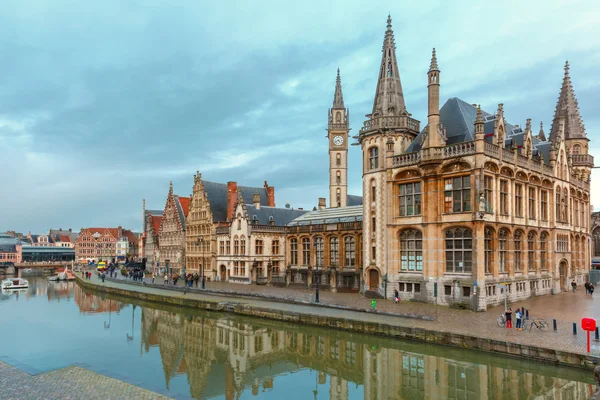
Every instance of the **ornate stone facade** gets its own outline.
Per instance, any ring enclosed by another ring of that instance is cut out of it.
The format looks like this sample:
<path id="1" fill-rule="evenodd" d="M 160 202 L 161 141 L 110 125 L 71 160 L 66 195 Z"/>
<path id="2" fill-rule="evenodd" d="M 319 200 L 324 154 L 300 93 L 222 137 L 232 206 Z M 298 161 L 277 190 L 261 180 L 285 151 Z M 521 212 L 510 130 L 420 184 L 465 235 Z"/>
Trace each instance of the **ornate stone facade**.
<path id="1" fill-rule="evenodd" d="M 143 260 L 145 263 L 145 269 L 152 272 L 158 273 L 160 269 L 158 262 L 160 249 L 159 246 L 159 234 L 162 217 L 164 210 L 145 210 L 145 199 L 143 202 L 143 234 L 139 244 L 143 248 L 142 255 Z"/>
<path id="2" fill-rule="evenodd" d="M 591 229 L 590 229 L 592 236 L 592 257 L 600 259 L 600 212 L 592 213 L 591 220 Z"/>
<path id="3" fill-rule="evenodd" d="M 185 229 L 186 217 L 188 213 L 189 202 L 190 198 L 180 197 L 173 194 L 173 186 L 171 182 L 158 234 L 159 252 L 158 262 L 162 272 L 163 267 L 165 273 L 180 273 L 184 272 L 185 264 L 185 254 L 186 242 Z"/>
<path id="4" fill-rule="evenodd" d="M 357 138 L 363 150 L 363 207 L 365 288 L 390 298 L 397 289 L 402 298 L 449 304 L 458 303 L 477 310 L 503 302 L 506 290 L 510 301 L 567 289 L 572 278 L 579 284 L 584 282 L 589 267 L 590 175 L 593 159 L 587 152 L 588 142 L 572 88 L 567 64 L 549 141 L 545 140 L 543 129 L 535 136 L 528 118 L 524 129 L 505 120 L 502 103 L 493 115 L 456 98 L 451 98 L 439 109 L 440 73 L 434 48 L 428 75 L 428 124 L 422 131 L 407 109 L 404 100 L 396 58 L 391 19 L 388 20 L 374 106 Z"/>

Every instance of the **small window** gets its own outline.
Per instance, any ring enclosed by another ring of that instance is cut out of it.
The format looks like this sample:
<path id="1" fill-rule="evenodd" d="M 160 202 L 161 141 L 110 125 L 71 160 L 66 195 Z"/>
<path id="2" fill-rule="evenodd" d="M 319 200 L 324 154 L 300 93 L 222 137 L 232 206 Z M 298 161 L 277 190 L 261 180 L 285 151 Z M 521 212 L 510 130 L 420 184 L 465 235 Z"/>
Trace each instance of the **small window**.
<path id="1" fill-rule="evenodd" d="M 411 283 L 407 283 L 406 286 L 407 290 L 405 291 L 409 292 L 412 292 L 413 286 L 413 284 Z"/>
<path id="2" fill-rule="evenodd" d="M 399 285 L 399 290 L 400 292 L 404 292 L 405 290 L 405 284 L 404 282 L 400 282 Z"/>
<path id="3" fill-rule="evenodd" d="M 452 289 L 450 285 L 444 285 L 445 293 L 446 296 L 451 296 L 452 294 Z"/>
<path id="4" fill-rule="evenodd" d="M 420 293 L 420 283 L 415 283 L 414 286 L 414 292 L 416 293 Z"/>
<path id="5" fill-rule="evenodd" d="M 463 297 L 470 297 L 471 293 L 471 288 L 470 286 L 466 286 L 464 287 L 463 288 Z"/>

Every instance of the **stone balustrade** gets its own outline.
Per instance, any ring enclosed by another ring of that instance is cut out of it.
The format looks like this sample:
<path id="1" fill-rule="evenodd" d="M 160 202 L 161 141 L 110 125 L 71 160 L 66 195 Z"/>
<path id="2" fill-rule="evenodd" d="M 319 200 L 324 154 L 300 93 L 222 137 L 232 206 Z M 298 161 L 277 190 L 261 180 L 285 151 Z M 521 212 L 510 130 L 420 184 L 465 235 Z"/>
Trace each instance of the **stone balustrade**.
<path id="1" fill-rule="evenodd" d="M 475 154 L 475 141 L 465 142 L 447 146 L 443 148 L 442 154 L 444 159 L 467 155 Z"/>
<path id="2" fill-rule="evenodd" d="M 364 122 L 363 126 L 360 130 L 361 134 L 372 130 L 386 128 L 409 129 L 419 133 L 420 129 L 420 123 L 419 121 L 408 116 L 383 116 L 381 117 L 376 117 L 368 120 Z"/>
<path id="3" fill-rule="evenodd" d="M 572 163 L 573 165 L 584 166 L 593 166 L 594 164 L 594 157 L 588 154 L 573 154 L 572 157 Z"/>
<path id="4" fill-rule="evenodd" d="M 410 153 L 398 155 L 392 157 L 392 167 L 400 167 L 404 166 L 413 165 L 419 163 L 421 158 L 419 152 Z"/>

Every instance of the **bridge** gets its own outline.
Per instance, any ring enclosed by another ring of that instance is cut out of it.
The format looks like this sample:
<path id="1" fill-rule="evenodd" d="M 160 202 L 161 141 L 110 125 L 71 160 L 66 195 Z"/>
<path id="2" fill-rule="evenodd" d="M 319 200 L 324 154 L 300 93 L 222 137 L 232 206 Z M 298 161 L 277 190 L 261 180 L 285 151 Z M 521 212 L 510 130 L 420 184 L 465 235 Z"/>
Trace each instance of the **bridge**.
<path id="1" fill-rule="evenodd" d="M 29 268 L 34 269 L 38 269 L 42 271 L 51 271 L 57 269 L 63 269 L 67 266 L 70 266 L 70 262 L 30 262 L 26 263 L 16 263 L 12 264 L 6 263 L 0 264 L 0 273 L 9 274 L 18 274 L 18 271 L 24 269 Z"/>

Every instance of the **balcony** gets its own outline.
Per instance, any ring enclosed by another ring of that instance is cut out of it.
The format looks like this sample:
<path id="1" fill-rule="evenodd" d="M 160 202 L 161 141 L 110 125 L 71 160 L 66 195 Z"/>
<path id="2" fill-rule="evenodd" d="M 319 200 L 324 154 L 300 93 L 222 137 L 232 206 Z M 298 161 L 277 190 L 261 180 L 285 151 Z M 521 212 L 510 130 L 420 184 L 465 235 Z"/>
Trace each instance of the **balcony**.
<path id="1" fill-rule="evenodd" d="M 572 156 L 572 164 L 575 166 L 587 166 L 592 167 L 594 164 L 594 157 L 588 154 L 575 154 L 573 155 Z"/>
<path id="2" fill-rule="evenodd" d="M 380 117 L 376 117 L 368 120 L 364 122 L 363 126 L 360 130 L 360 134 L 366 133 L 373 130 L 380 129 L 386 129 L 390 128 L 411 130 L 416 133 L 420 132 L 420 123 L 419 121 L 408 116 L 384 116 Z"/>

